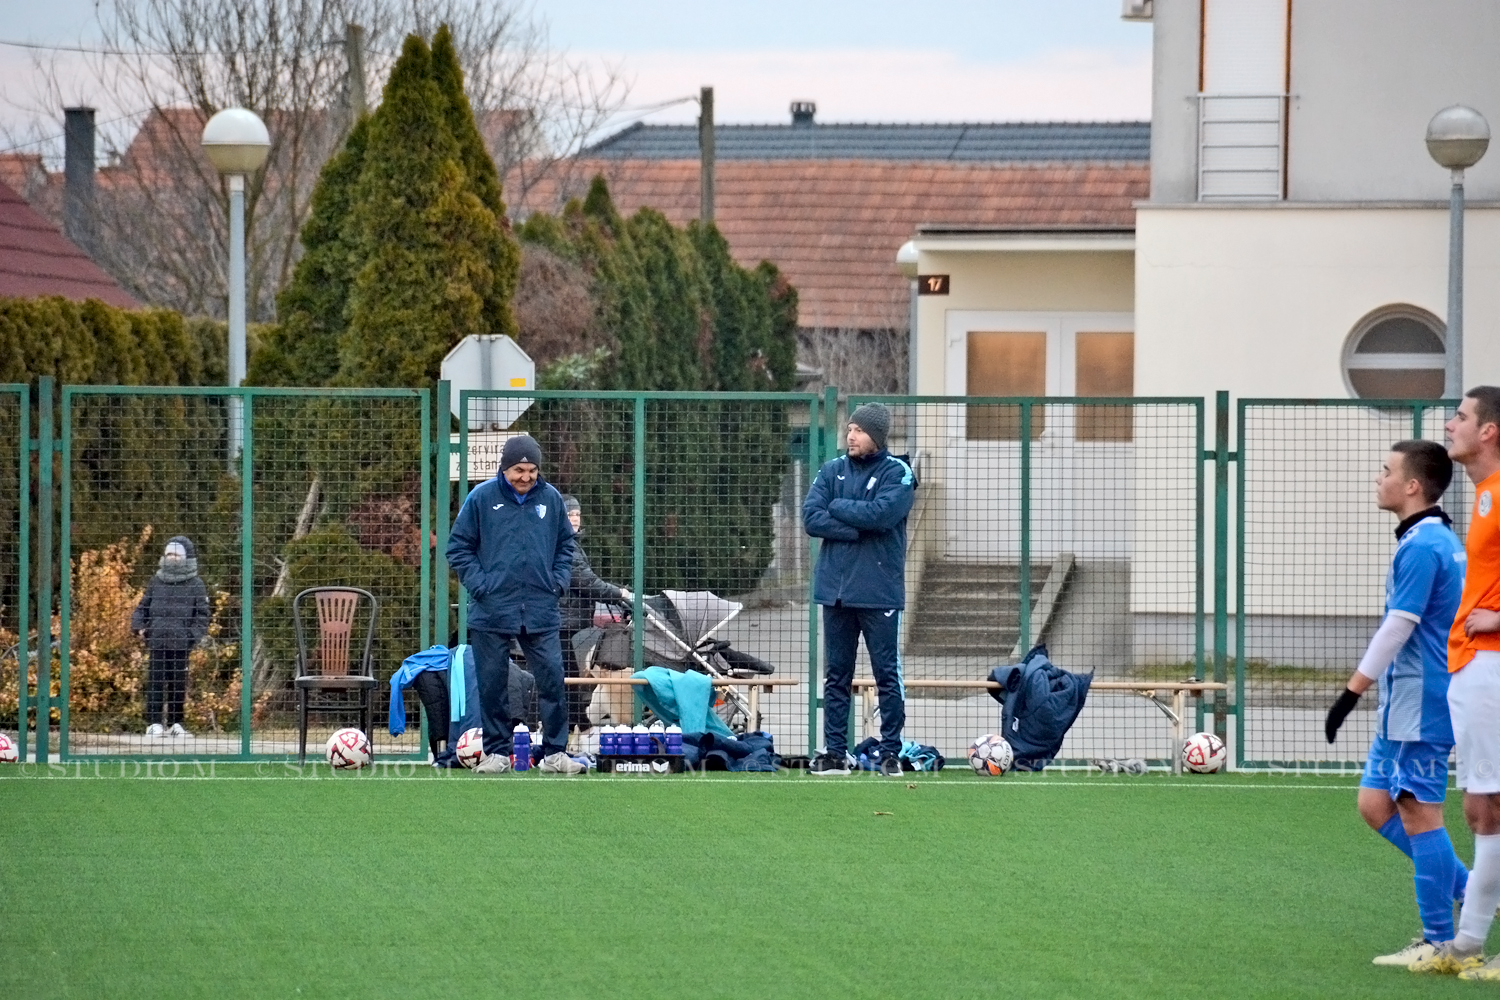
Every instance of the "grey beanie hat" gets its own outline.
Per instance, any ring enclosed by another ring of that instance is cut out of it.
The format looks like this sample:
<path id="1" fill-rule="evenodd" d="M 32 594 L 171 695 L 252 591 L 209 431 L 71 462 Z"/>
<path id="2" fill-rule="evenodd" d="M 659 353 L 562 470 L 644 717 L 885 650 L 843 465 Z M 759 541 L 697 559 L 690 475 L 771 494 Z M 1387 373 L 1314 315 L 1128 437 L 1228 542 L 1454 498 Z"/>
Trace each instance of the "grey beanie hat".
<path id="1" fill-rule="evenodd" d="M 538 443 L 528 434 L 523 433 L 509 438 L 503 445 L 499 469 L 502 474 L 512 466 L 522 463 L 530 463 L 540 468 L 542 464 L 542 456 Z"/>
<path id="2" fill-rule="evenodd" d="M 564 494 L 562 498 L 564 503 L 565 511 L 570 512 L 581 510 L 581 505 L 577 498 L 571 494 Z"/>
<path id="3" fill-rule="evenodd" d="M 871 437 L 878 449 L 886 448 L 891 419 L 890 409 L 878 401 L 861 404 L 850 416 L 848 422 L 858 426 Z"/>

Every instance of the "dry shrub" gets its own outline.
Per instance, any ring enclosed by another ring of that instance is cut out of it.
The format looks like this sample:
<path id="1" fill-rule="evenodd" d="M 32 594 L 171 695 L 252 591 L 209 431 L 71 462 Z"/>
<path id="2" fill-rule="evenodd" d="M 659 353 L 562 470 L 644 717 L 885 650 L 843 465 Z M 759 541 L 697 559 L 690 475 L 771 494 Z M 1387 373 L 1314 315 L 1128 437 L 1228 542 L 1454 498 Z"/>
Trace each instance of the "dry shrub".
<path id="1" fill-rule="evenodd" d="M 540 369 L 562 358 L 572 355 L 586 355 L 606 343 L 606 335 L 599 322 L 592 277 L 581 265 L 535 243 L 524 243 L 522 247 L 522 258 L 517 289 L 513 302 L 519 333 L 519 342 Z"/>
<path id="2" fill-rule="evenodd" d="M 143 726 L 143 697 L 148 657 L 144 644 L 131 632 L 129 621 L 144 591 L 130 582 L 134 571 L 154 532 L 149 525 L 133 540 L 126 538 L 99 549 L 82 552 L 74 567 L 70 629 L 70 726 L 79 731 L 127 731 Z M 220 590 L 209 593 L 212 612 L 207 638 L 189 655 L 189 689 L 185 709 L 188 726 L 218 730 L 228 721 L 237 726 L 240 695 L 238 643 L 224 643 L 220 638 L 232 595 Z M 0 678 L 0 719 L 15 719 L 18 708 L 18 671 L 6 670 Z M 60 679 L 57 654 L 52 655 L 51 722 L 59 722 Z M 11 648 L 17 637 L 0 628 L 0 648 Z M 53 635 L 60 635 L 60 617 L 53 615 Z M 35 703 L 35 678 L 29 680 L 29 698 Z"/>

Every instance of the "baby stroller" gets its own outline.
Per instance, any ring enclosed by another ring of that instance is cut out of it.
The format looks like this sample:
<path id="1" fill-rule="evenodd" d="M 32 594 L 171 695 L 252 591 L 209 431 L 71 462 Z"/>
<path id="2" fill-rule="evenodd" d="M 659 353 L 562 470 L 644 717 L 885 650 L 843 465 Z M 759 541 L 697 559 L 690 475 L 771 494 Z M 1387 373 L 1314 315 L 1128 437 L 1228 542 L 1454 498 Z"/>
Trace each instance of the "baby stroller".
<path id="1" fill-rule="evenodd" d="M 643 597 L 642 605 L 645 622 L 642 638 L 644 665 L 658 665 L 678 670 L 694 670 L 715 677 L 749 678 L 774 673 L 775 666 L 750 654 L 733 649 L 729 641 L 715 637 L 715 633 L 739 615 L 745 607 L 707 591 L 687 592 L 667 590 L 656 596 Z M 602 670 L 629 670 L 633 664 L 633 629 L 630 605 L 618 605 L 605 621 L 578 634 L 575 647 L 584 675 L 597 676 Z M 731 729 L 740 733 L 760 729 L 760 718 L 752 718 L 747 697 L 738 688 L 721 688 L 714 709 Z M 617 723 L 628 717 L 626 708 L 632 697 L 630 690 L 601 684 L 589 712 L 596 723 L 608 717 Z"/>

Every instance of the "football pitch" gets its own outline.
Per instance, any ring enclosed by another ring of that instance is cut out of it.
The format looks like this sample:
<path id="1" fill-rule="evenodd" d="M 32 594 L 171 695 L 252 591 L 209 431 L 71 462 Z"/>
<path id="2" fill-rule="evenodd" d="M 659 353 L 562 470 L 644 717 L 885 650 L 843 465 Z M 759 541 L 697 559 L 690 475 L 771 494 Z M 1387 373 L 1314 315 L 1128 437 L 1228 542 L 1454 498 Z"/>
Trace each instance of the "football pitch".
<path id="1" fill-rule="evenodd" d="M 1482 986 L 1370 966 L 1372 955 L 1402 946 L 1417 931 L 1410 865 L 1357 819 L 1351 778 L 1264 775 L 1105 777 L 1071 774 L 814 779 L 782 775 L 551 779 L 532 774 L 487 779 L 460 774 L 294 776 L 277 765 L 217 765 L 214 777 L 98 778 L 89 770 L 0 781 L 0 998 L 531 998 L 1028 997 L 1428 997 L 1485 992 Z M 1451 792 L 1448 825 L 1466 861 L 1472 845 Z"/>

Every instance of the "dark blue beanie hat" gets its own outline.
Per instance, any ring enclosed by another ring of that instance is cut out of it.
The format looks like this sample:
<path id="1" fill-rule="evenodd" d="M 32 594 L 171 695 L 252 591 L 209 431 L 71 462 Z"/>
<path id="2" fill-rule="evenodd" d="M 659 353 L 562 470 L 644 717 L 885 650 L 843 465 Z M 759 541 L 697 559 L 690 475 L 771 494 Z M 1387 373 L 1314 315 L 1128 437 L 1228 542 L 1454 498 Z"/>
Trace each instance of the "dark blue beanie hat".
<path id="1" fill-rule="evenodd" d="M 509 467 L 522 463 L 530 463 L 540 468 L 542 464 L 542 455 L 538 443 L 528 434 L 519 434 L 508 439 L 502 449 L 499 471 L 503 474 Z"/>

